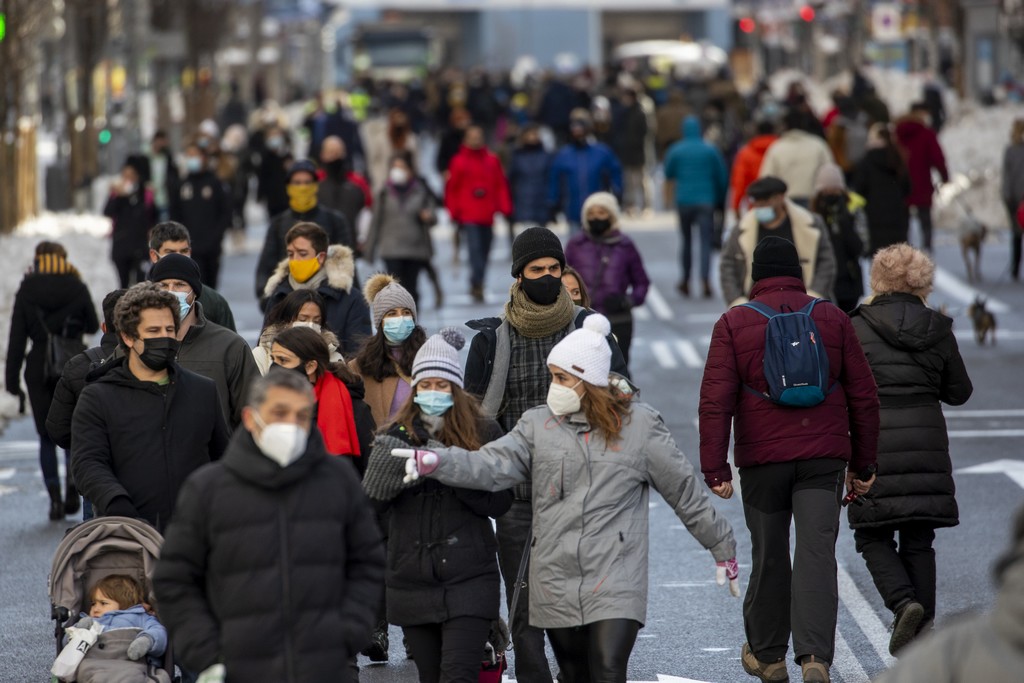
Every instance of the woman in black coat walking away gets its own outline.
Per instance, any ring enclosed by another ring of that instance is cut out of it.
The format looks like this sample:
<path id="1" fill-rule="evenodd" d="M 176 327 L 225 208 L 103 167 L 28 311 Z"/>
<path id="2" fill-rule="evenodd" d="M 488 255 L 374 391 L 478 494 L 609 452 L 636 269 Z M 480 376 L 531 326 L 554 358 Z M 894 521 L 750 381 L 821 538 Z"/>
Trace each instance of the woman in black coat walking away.
<path id="1" fill-rule="evenodd" d="M 859 505 L 850 505 L 849 516 L 858 552 L 862 554 L 878 590 L 895 617 L 889 650 L 893 655 L 932 624 L 936 606 L 935 529 L 959 524 L 947 430 L 940 402 L 959 406 L 971 398 L 972 386 L 953 333 L 951 319 L 927 307 L 925 299 L 932 289 L 935 266 L 928 256 L 904 243 L 877 252 L 872 266 L 871 281 L 874 299 L 856 309 L 851 319 L 874 375 L 882 410 L 877 460 L 877 481 Z"/>
<path id="2" fill-rule="evenodd" d="M 121 289 L 146 279 L 141 267 L 148 260 L 149 248 L 148 241 L 149 231 L 157 223 L 157 212 L 153 192 L 146 188 L 149 178 L 148 160 L 137 157 L 129 157 L 122 168 L 120 178 L 112 184 L 110 195 L 104 209 L 104 215 L 112 220 L 112 245 L 111 258 L 117 268 Z"/>
<path id="3" fill-rule="evenodd" d="M 63 520 L 66 514 L 74 514 L 80 509 L 80 497 L 69 476 L 67 483 L 66 498 L 62 499 L 55 444 L 48 434 L 45 422 L 59 377 L 47 377 L 46 349 L 49 335 L 60 336 L 81 342 L 82 335 L 96 333 L 99 324 L 90 293 L 77 271 L 68 261 L 65 249 L 59 243 L 43 241 L 36 246 L 33 267 L 26 275 L 16 294 L 11 322 L 6 368 L 6 389 L 11 394 L 21 397 L 20 378 L 23 363 L 25 367 L 24 376 L 40 445 L 40 467 L 51 502 L 49 516 L 51 520 Z M 26 346 L 30 339 L 32 345 L 26 360 Z M 65 456 L 68 473 L 70 468 L 66 451 Z"/>
<path id="4" fill-rule="evenodd" d="M 851 189 L 861 195 L 867 202 L 865 210 L 868 226 L 870 249 L 873 254 L 891 245 L 907 242 L 910 217 L 906 201 L 911 189 L 908 169 L 902 154 L 893 141 L 887 124 L 877 122 L 869 129 L 868 150 L 863 159 L 855 166 L 851 176 Z"/>
<path id="5" fill-rule="evenodd" d="M 827 163 L 820 168 L 815 179 L 815 195 L 812 199 L 810 209 L 821 217 L 828 231 L 836 263 L 836 275 L 833 288 L 836 306 L 848 313 L 854 309 L 863 293 L 863 276 L 860 259 L 865 247 L 856 229 L 856 206 L 847 191 L 842 170 L 837 164 Z"/>
<path id="6" fill-rule="evenodd" d="M 402 627 L 422 683 L 477 683 L 482 657 L 493 621 L 499 618 L 500 587 L 496 541 L 490 518 L 503 515 L 512 504 L 512 491 L 495 493 L 454 488 L 432 480 L 421 480 L 403 489 L 404 463 L 389 455 L 392 448 L 425 447 L 429 441 L 476 448 L 502 435 L 496 421 L 482 419 L 474 400 L 463 389 L 463 372 L 457 351 L 465 344 L 461 333 L 448 327 L 421 346 L 412 367 L 413 392 L 392 423 L 376 441 L 364 483 L 368 494 L 390 510 L 390 531 L 386 569 L 387 621 Z"/>

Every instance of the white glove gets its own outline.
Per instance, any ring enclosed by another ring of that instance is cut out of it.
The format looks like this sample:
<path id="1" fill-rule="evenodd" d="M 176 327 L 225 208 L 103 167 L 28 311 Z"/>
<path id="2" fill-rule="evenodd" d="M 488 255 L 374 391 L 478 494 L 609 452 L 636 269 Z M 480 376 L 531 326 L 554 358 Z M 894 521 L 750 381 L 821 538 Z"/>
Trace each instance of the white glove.
<path id="1" fill-rule="evenodd" d="M 735 558 L 716 563 L 716 581 L 719 586 L 724 586 L 728 578 L 730 594 L 734 597 L 740 597 L 739 574 L 739 569 L 738 564 Z"/>
<path id="2" fill-rule="evenodd" d="M 405 470 L 407 475 L 403 478 L 403 483 L 408 484 L 415 481 L 421 476 L 428 475 L 438 468 L 439 460 L 438 454 L 432 451 L 404 448 L 396 448 L 391 450 L 391 456 L 406 458 Z"/>
<path id="3" fill-rule="evenodd" d="M 226 670 L 224 665 L 219 663 L 209 667 L 200 673 L 197 679 L 197 683 L 224 683 L 226 676 Z"/>

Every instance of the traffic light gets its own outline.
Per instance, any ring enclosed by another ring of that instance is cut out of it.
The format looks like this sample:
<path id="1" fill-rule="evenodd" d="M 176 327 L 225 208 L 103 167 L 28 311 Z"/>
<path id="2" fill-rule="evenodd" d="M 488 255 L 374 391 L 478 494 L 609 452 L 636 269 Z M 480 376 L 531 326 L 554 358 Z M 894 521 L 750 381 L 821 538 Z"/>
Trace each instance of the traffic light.
<path id="1" fill-rule="evenodd" d="M 752 34 L 756 29 L 756 23 L 754 19 L 750 17 L 744 17 L 739 20 L 738 25 L 740 31 L 746 34 Z"/>
<path id="2" fill-rule="evenodd" d="M 3 41 L 6 35 L 6 13 L 0 13 L 0 41 Z"/>
<path id="3" fill-rule="evenodd" d="M 805 22 L 812 22 L 815 17 L 815 12 L 814 8 L 810 5 L 803 5 L 799 11 L 799 15 L 801 19 Z"/>
<path id="4" fill-rule="evenodd" d="M 98 132 L 98 140 L 100 145 L 105 145 L 109 144 L 112 138 L 112 134 L 110 130 L 106 128 L 103 129 Z"/>

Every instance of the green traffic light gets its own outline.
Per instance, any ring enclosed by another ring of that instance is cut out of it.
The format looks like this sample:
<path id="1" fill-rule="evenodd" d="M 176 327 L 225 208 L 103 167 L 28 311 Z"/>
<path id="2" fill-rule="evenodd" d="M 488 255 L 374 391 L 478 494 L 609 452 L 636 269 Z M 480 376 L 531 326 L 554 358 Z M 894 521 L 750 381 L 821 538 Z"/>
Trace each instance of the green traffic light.
<path id="1" fill-rule="evenodd" d="M 4 40 L 6 33 L 6 13 L 0 13 L 0 41 Z"/>
<path id="2" fill-rule="evenodd" d="M 111 141 L 112 137 L 111 131 L 107 129 L 99 131 L 98 138 L 100 145 L 106 145 Z"/>

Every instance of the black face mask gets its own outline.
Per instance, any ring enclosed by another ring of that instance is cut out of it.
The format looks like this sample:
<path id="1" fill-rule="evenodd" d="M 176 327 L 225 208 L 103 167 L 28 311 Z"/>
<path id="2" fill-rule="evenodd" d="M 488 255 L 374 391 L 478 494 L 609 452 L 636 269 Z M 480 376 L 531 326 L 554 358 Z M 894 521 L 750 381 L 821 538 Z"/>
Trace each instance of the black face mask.
<path id="1" fill-rule="evenodd" d="M 592 235 L 599 236 L 608 231 L 612 225 L 611 219 L 588 219 L 587 224 Z"/>
<path id="2" fill-rule="evenodd" d="M 348 172 L 349 168 L 347 159 L 337 159 L 326 163 L 325 162 L 324 167 L 328 176 L 334 178 L 341 178 Z"/>
<path id="3" fill-rule="evenodd" d="M 138 355 L 143 364 L 150 369 L 156 372 L 165 370 L 176 357 L 180 346 L 179 342 L 175 339 L 170 337 L 160 337 L 144 339 L 144 351 Z"/>
<path id="4" fill-rule="evenodd" d="M 523 278 L 520 284 L 521 288 L 528 298 L 535 303 L 544 306 L 550 305 L 555 303 L 560 293 L 564 288 L 560 279 L 550 275 L 545 275 L 539 278 L 533 279 Z"/>
<path id="5" fill-rule="evenodd" d="M 308 381 L 309 377 L 305 369 L 305 363 L 301 363 L 293 368 L 289 368 L 281 365 L 277 363 L 271 363 L 271 367 L 274 368 L 274 367 L 279 368 L 283 370 L 296 372 Z"/>

